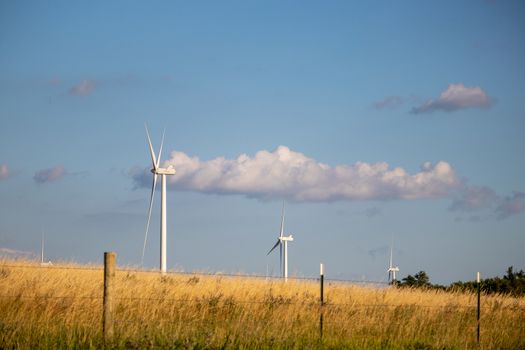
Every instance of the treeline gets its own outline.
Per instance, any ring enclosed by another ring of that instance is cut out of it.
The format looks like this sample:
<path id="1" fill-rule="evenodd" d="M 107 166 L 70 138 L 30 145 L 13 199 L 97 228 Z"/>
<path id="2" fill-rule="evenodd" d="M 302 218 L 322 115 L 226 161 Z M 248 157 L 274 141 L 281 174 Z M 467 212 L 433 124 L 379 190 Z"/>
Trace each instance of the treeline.
<path id="1" fill-rule="evenodd" d="M 505 275 L 501 278 L 497 277 L 482 279 L 480 283 L 480 288 L 482 292 L 489 294 L 507 294 L 515 296 L 525 296 L 525 273 L 522 269 L 516 273 L 511 265 L 507 270 Z M 452 283 L 448 286 L 445 286 L 431 283 L 429 277 L 425 271 L 420 271 L 413 276 L 409 275 L 396 283 L 396 286 L 403 288 L 417 288 L 436 289 L 450 291 L 458 291 L 473 292 L 477 291 L 477 281 L 470 281 L 464 282 L 460 281 Z"/>

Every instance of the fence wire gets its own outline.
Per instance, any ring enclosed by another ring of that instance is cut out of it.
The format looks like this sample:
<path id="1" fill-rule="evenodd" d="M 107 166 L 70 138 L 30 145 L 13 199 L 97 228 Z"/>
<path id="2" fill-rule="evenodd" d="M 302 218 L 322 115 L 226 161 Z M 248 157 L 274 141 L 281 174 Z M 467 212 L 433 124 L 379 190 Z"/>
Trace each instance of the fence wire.
<path id="1" fill-rule="evenodd" d="M 210 300 L 209 297 L 204 296 L 200 298 L 191 299 L 173 298 L 151 297 L 114 297 L 114 301 L 129 301 L 168 302 L 186 304 L 205 303 L 212 304 L 211 307 L 230 307 L 236 305 L 266 305 L 274 307 L 287 306 L 303 306 L 323 308 L 327 310 L 337 308 L 343 307 L 345 311 L 360 309 L 385 308 L 400 308 L 443 309 L 453 310 L 466 309 L 476 309 L 477 305 L 452 305 L 448 304 L 442 305 L 412 304 L 374 304 L 352 303 L 338 303 L 327 301 L 321 306 L 318 301 L 299 301 L 290 299 L 286 300 L 276 300 L 272 299 L 256 300 L 240 300 L 226 296 L 217 300 Z M 76 299 L 99 300 L 103 300 L 103 295 L 87 295 L 83 296 L 71 295 L 29 295 L 7 294 L 0 294 L 0 299 L 36 300 L 51 299 Z M 491 305 L 484 308 L 489 309 L 495 308 L 509 310 L 521 310 L 525 311 L 525 306 L 515 305 Z"/>
<path id="2" fill-rule="evenodd" d="M 281 298 L 277 295 L 261 300 L 241 300 L 228 296 L 211 301 L 210 297 L 192 298 L 138 297 L 113 297 L 116 302 L 130 301 L 135 302 L 161 302 L 185 304 L 195 304 L 208 303 L 210 307 L 216 308 L 243 305 L 265 305 L 274 308 L 297 306 L 303 306 L 326 312 L 344 312 L 382 308 L 387 309 L 405 308 L 416 309 L 440 309 L 452 312 L 459 312 L 459 310 L 475 310 L 477 306 L 473 305 L 446 304 L 442 305 L 373 303 L 333 302 L 326 300 L 321 307 L 318 300 L 301 301 L 288 298 Z M 25 300 L 103 300 L 103 293 L 99 295 L 57 295 L 41 294 L 35 295 L 13 294 L 0 294 L 0 299 Z M 161 277 L 178 276 L 187 276 L 196 277 L 201 276 L 243 278 L 250 278 L 282 281 L 282 277 L 244 274 L 172 271 Z M 29 268 L 33 269 L 38 268 L 54 270 L 90 271 L 103 272 L 103 266 L 44 266 L 25 264 L 0 264 L 0 268 L 15 268 L 24 269 Z M 372 285 L 385 285 L 384 281 L 359 280 L 325 279 L 329 287 L 330 282 L 339 283 L 362 283 Z M 493 308 L 517 311 L 525 311 L 525 307 L 518 305 L 491 305 L 485 307 L 489 310 Z M 139 269 L 120 268 L 115 271 L 119 273 L 139 273 L 158 274 L 158 271 Z M 319 282 L 319 278 L 311 277 L 289 277 L 290 280 Z"/>
<path id="3" fill-rule="evenodd" d="M 177 276 L 198 276 L 221 277 L 244 278 L 262 279 L 280 281 L 283 279 L 281 276 L 269 275 L 247 274 L 237 273 L 211 272 L 195 271 L 191 272 L 187 271 L 167 271 L 162 277 Z M 11 268 L 32 268 L 30 269 L 39 268 L 53 270 L 70 270 L 93 271 L 103 271 L 104 267 L 102 266 L 74 266 L 48 265 L 42 266 L 35 264 L 36 265 L 1 264 L 0 267 Z M 382 285 L 387 286 L 390 282 L 382 281 L 361 279 L 359 280 L 353 279 L 325 278 L 325 282 L 372 285 Z M 132 268 L 117 268 L 116 272 L 138 273 L 153 274 L 160 274 L 159 270 L 152 270 Z M 287 280 L 306 281 L 319 281 L 319 276 L 289 276 Z"/>

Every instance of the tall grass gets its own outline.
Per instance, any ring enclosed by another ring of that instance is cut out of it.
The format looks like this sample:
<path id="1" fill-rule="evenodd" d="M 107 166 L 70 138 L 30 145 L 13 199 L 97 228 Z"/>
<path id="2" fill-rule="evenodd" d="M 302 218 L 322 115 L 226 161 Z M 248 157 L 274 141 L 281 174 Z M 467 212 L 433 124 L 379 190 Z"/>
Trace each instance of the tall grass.
<path id="1" fill-rule="evenodd" d="M 312 281 L 282 281 L 237 277 L 172 274 L 162 277 L 156 272 L 117 271 L 115 285 L 115 336 L 105 344 L 102 335 L 103 269 L 70 265 L 45 267 L 26 261 L 0 261 L 0 348 L 138 348 L 358 348 L 463 349 L 478 348 L 476 341 L 476 296 L 472 294 L 358 286 L 340 283 L 325 283 L 324 330 L 322 340 L 319 335 L 319 284 Z M 525 299 L 500 296 L 482 296 L 480 348 L 487 349 L 525 348 Z"/>

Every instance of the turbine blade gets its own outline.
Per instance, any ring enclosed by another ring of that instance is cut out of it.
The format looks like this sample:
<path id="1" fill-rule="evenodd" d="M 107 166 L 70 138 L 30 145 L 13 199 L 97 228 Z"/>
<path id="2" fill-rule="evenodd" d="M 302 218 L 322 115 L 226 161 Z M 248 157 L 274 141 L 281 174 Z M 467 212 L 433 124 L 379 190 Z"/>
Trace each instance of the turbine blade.
<path id="1" fill-rule="evenodd" d="M 143 247 L 141 262 L 141 266 L 143 266 L 143 262 L 144 258 L 148 234 L 150 222 L 153 203 L 154 196 L 156 187 L 157 178 L 157 174 L 154 174 L 152 185 L 152 189 L 150 197 L 150 203 L 148 213 L 148 217 L 146 229 L 144 242 Z"/>
<path id="2" fill-rule="evenodd" d="M 393 267 L 393 249 L 394 243 L 393 232 L 392 234 L 391 240 L 390 259 L 390 267 Z"/>
<path id="3" fill-rule="evenodd" d="M 281 219 L 280 233 L 280 237 L 283 237 L 284 235 L 284 225 L 285 209 L 285 203 L 283 199 L 283 203 Z"/>
<path id="4" fill-rule="evenodd" d="M 148 129 L 146 125 L 145 126 L 145 127 L 147 135 L 149 145 L 150 153 L 151 155 L 153 168 L 156 169 L 157 167 L 157 162 L 153 147 L 151 141 Z"/>
<path id="5" fill-rule="evenodd" d="M 390 254 L 390 259 L 389 268 L 390 268 L 394 267 L 392 265 L 392 254 L 393 250 L 391 245 Z"/>
<path id="6" fill-rule="evenodd" d="M 158 155 L 156 167 L 158 168 L 160 164 L 161 157 L 163 146 L 165 132 L 165 128 L 163 131 L 161 143 L 159 153 Z"/>
<path id="7" fill-rule="evenodd" d="M 283 270 L 282 263 L 283 257 L 282 242 L 279 243 L 281 243 L 280 246 L 280 269 L 282 275 Z"/>
<path id="8" fill-rule="evenodd" d="M 280 244 L 280 240 L 278 239 L 274 246 L 273 246 L 267 254 L 268 256 L 277 246 L 278 245 Z"/>

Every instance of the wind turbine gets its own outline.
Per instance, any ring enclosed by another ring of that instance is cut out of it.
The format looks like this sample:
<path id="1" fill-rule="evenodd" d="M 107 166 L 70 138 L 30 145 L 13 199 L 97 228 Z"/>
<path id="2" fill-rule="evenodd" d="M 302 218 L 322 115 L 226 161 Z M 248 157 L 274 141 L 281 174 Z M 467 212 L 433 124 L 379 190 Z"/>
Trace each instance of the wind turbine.
<path id="1" fill-rule="evenodd" d="M 43 267 L 44 263 L 44 233 L 42 230 L 41 239 L 41 264 Z"/>
<path id="2" fill-rule="evenodd" d="M 166 175 L 173 175 L 177 172 L 171 165 L 167 168 L 163 168 L 159 167 L 161 157 L 164 138 L 164 131 L 163 134 L 158 157 L 156 157 L 151 141 L 147 126 L 145 126 L 152 162 L 152 167 L 151 171 L 153 175 L 152 190 L 151 190 L 149 210 L 142 256 L 141 264 L 143 265 L 144 256 L 148 233 L 150 222 L 153 203 L 157 180 L 157 176 L 161 174 L 161 207 L 160 230 L 160 269 L 162 274 L 166 273 L 167 260 L 166 259 L 166 230 L 167 226 L 166 215 Z"/>
<path id="3" fill-rule="evenodd" d="M 288 242 L 293 241 L 293 237 L 291 234 L 288 236 L 284 236 L 284 227 L 285 207 L 284 200 L 283 203 L 281 219 L 280 233 L 276 243 L 270 250 L 267 254 L 268 256 L 278 245 L 280 249 L 280 268 L 282 271 L 282 276 L 286 282 L 288 278 Z M 283 255 L 283 245 L 284 247 L 284 258 Z M 282 264 L 284 259 L 284 265 Z"/>
<path id="4" fill-rule="evenodd" d="M 390 258 L 388 272 L 388 279 L 389 283 L 394 284 L 396 283 L 396 272 L 399 272 L 399 267 L 397 266 L 393 266 L 393 257 L 392 259 L 393 253 L 393 240 L 392 242 L 390 252 Z"/>
<path id="5" fill-rule="evenodd" d="M 44 262 L 44 233 L 42 230 L 41 241 L 41 261 L 40 265 L 43 266 L 48 266 L 52 265 L 52 261 Z"/>

